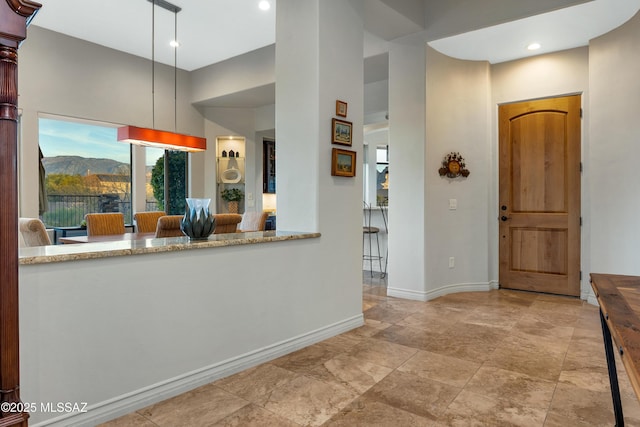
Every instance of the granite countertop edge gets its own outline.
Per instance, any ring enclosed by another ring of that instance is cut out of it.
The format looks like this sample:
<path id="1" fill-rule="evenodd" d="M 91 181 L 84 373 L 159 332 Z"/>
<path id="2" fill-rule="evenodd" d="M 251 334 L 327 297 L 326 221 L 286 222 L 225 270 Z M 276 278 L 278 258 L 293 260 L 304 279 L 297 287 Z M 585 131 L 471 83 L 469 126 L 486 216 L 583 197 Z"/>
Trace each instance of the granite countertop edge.
<path id="1" fill-rule="evenodd" d="M 233 233 L 212 235 L 206 240 L 191 240 L 187 237 L 163 238 L 157 238 L 138 240 L 128 240 L 109 242 L 57 245 L 23 248 L 19 249 L 19 265 L 29 265 L 114 257 L 119 256 L 148 254 L 224 247 L 306 239 L 322 237 L 319 232 L 260 231 L 256 232 Z"/>

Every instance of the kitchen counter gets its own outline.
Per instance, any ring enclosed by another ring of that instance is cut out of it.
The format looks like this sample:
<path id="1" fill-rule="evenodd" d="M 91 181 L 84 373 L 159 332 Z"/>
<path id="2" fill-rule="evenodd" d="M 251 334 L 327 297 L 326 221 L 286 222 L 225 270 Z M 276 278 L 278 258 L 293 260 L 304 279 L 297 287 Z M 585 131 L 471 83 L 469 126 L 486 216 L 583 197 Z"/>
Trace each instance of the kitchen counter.
<path id="1" fill-rule="evenodd" d="M 36 247 L 20 248 L 19 253 L 19 259 L 20 265 L 26 265 L 80 260 L 132 255 L 193 250 L 221 247 L 244 245 L 313 238 L 320 237 L 320 233 L 290 232 L 273 230 L 273 231 L 220 234 L 211 235 L 207 240 L 197 241 L 190 241 L 188 237 L 162 238 L 155 238 L 139 240 L 126 240 L 111 242 L 90 243 L 79 245 L 57 245 Z"/>

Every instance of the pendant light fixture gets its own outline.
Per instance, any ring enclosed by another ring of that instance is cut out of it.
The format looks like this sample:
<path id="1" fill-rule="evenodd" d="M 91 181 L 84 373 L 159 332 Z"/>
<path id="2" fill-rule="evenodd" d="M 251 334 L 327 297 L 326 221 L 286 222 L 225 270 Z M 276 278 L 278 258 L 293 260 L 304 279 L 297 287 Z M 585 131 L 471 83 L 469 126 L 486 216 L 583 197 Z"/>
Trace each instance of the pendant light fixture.
<path id="1" fill-rule="evenodd" d="M 151 59 L 152 63 L 152 128 L 142 128 L 134 126 L 124 126 L 117 129 L 117 137 L 118 141 L 127 142 L 132 144 L 160 148 L 167 150 L 186 151 L 190 152 L 203 151 L 206 149 L 206 138 L 198 137 L 177 133 L 177 44 L 174 48 L 174 132 L 164 131 L 155 129 L 155 5 L 159 6 L 173 13 L 174 13 L 174 39 L 177 43 L 177 15 L 182 9 L 164 0 L 148 0 L 152 5 L 152 55 Z"/>

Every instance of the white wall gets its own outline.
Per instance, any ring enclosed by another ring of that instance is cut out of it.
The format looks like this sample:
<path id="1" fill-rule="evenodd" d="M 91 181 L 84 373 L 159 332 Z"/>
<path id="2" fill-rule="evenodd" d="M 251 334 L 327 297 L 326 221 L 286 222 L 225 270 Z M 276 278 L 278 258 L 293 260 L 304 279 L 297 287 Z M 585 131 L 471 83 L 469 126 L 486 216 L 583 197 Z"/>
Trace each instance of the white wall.
<path id="1" fill-rule="evenodd" d="M 390 53 L 389 128 L 390 151 L 389 230 L 389 292 L 395 296 L 424 300 L 431 299 L 450 292 L 489 289 L 487 248 L 489 244 L 487 228 L 490 150 L 489 115 L 489 96 L 490 92 L 489 67 L 487 63 L 456 60 L 445 56 L 426 46 L 423 40 L 416 37 L 393 43 Z M 467 178 L 448 179 L 440 177 L 438 170 L 445 155 L 452 151 L 460 151 L 465 158 L 472 174 Z M 449 199 L 457 199 L 457 210 L 449 211 Z M 449 269 L 449 257 L 455 257 L 455 268 Z"/>
<path id="2" fill-rule="evenodd" d="M 341 280 L 327 280 L 326 243 L 324 236 L 320 238 L 84 260 L 20 266 L 20 301 L 21 397 L 24 402 L 88 402 L 90 412 L 72 420 L 60 420 L 56 426 L 93 425 L 137 409 L 360 325 L 362 320 L 360 295 L 350 289 L 361 285 L 348 286 Z M 32 413 L 29 425 L 34 425 L 66 414 Z"/>
<path id="3" fill-rule="evenodd" d="M 426 254 L 425 263 L 427 277 L 425 289 L 430 298 L 445 293 L 452 288 L 459 290 L 487 290 L 489 285 L 487 248 L 489 244 L 487 225 L 490 173 L 489 97 L 490 93 L 489 64 L 485 62 L 462 61 L 445 56 L 427 46 L 426 94 L 426 160 L 425 164 L 426 192 Z M 471 175 L 453 179 L 440 176 L 438 172 L 444 157 L 451 152 L 460 152 Z M 449 199 L 457 200 L 457 210 L 449 210 Z M 454 268 L 449 268 L 449 257 L 454 257 Z"/>
<path id="4" fill-rule="evenodd" d="M 425 232 L 426 211 L 425 174 L 426 151 L 425 144 L 425 43 L 420 36 L 410 36 L 390 43 L 389 62 L 389 122 L 390 160 L 389 193 L 389 230 L 388 295 L 416 299 L 426 299 L 425 286 L 426 279 L 425 262 L 425 241 L 428 237 Z"/>
<path id="5" fill-rule="evenodd" d="M 204 112 L 205 118 L 205 135 L 211 143 L 211 149 L 204 152 L 205 164 L 204 193 L 206 197 L 217 201 L 215 208 L 217 212 L 223 212 L 217 204 L 221 202 L 218 198 L 216 147 L 216 138 L 222 136 L 241 136 L 245 138 L 245 197 L 249 192 L 255 195 L 257 191 L 261 192 L 261 187 L 256 188 L 256 176 L 262 173 L 251 166 L 256 162 L 255 117 L 255 109 L 243 108 L 205 108 Z M 244 202 L 246 210 L 246 196 Z"/>
<path id="6" fill-rule="evenodd" d="M 590 64 L 589 70 L 590 88 L 590 148 L 588 156 L 591 196 L 590 209 L 584 213 L 591 216 L 591 267 L 588 272 L 640 275 L 640 223 L 639 219 L 640 205 L 640 176 L 637 172 L 636 160 L 640 157 L 640 79 L 640 43 L 640 13 L 621 27 L 592 41 L 589 48 Z"/>
<path id="7" fill-rule="evenodd" d="M 383 80 L 365 84 L 364 89 L 364 112 L 365 116 L 381 112 L 386 113 L 388 110 L 389 97 L 388 88 L 389 84 L 388 80 Z"/>
<path id="8" fill-rule="evenodd" d="M 489 199 L 489 215 L 488 222 L 490 243 L 489 248 L 490 279 L 494 281 L 498 280 L 498 216 L 499 211 L 498 200 L 498 123 L 497 113 L 499 104 L 539 98 L 552 97 L 570 94 L 582 94 L 583 113 L 582 136 L 582 146 L 583 160 L 589 151 L 589 123 L 591 115 L 589 104 L 589 53 L 587 48 L 583 47 L 535 57 L 493 65 L 491 69 L 492 98 L 491 103 L 491 156 L 493 160 L 490 166 L 491 176 Z M 589 272 L 591 219 L 588 213 L 590 204 L 593 200 L 590 194 L 589 162 L 583 162 L 584 168 L 581 185 L 581 198 L 583 222 L 581 237 L 581 263 L 583 272 Z M 583 274 L 581 286 L 583 299 L 589 298 L 590 290 L 588 274 Z"/>
<path id="9" fill-rule="evenodd" d="M 191 98 L 194 103 L 204 103 L 208 100 L 252 88 L 260 87 L 274 83 L 275 69 L 275 45 L 270 45 L 224 61 L 196 70 L 192 72 L 192 83 Z"/>

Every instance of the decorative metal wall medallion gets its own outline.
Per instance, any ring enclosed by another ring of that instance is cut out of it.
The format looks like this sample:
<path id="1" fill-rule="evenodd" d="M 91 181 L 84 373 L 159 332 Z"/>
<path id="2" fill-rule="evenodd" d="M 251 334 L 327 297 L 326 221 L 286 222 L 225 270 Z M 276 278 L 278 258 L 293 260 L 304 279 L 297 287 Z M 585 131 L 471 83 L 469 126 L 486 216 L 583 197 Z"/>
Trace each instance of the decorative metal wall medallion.
<path id="1" fill-rule="evenodd" d="M 439 170 L 439 176 L 446 176 L 450 178 L 455 178 L 459 176 L 465 177 L 469 176 L 470 172 L 466 167 L 465 161 L 463 157 L 457 152 L 451 152 L 445 156 L 442 162 L 442 166 Z"/>

